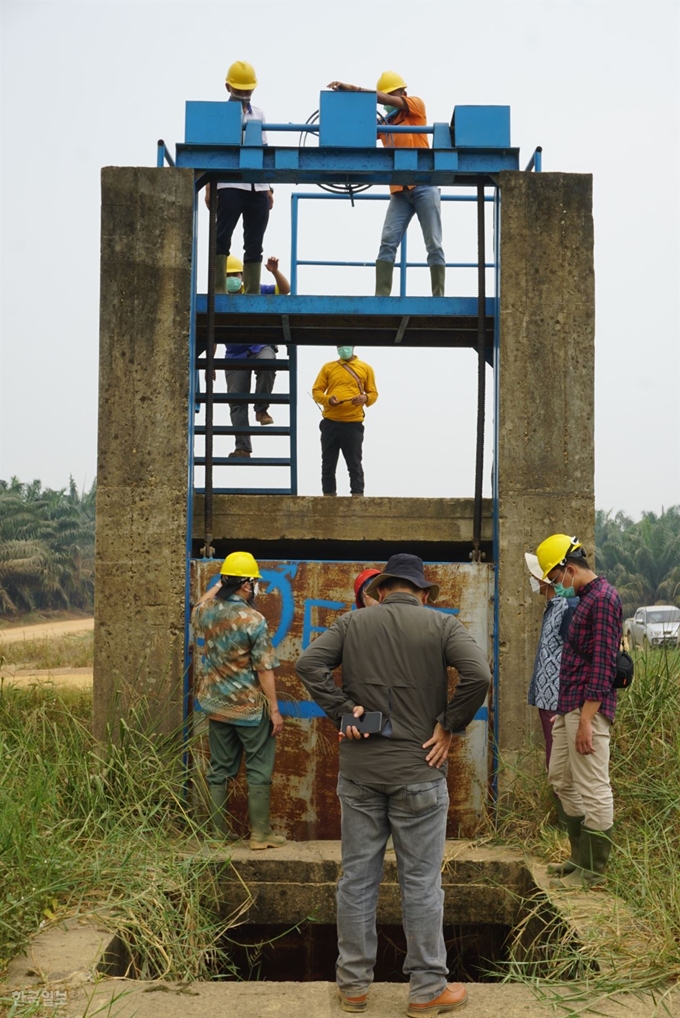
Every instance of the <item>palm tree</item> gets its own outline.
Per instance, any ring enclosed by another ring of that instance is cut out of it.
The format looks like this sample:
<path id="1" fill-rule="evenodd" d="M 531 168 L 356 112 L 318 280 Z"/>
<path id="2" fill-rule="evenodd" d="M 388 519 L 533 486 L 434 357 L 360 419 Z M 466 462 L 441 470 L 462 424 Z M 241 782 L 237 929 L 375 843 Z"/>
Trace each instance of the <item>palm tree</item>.
<path id="1" fill-rule="evenodd" d="M 6 613 L 41 608 L 71 607 L 92 608 L 94 577 L 94 517 L 96 484 L 87 492 L 79 493 L 71 477 L 68 490 L 43 490 L 40 480 L 24 485 L 14 476 L 9 482 L 0 481 L 0 612 Z"/>

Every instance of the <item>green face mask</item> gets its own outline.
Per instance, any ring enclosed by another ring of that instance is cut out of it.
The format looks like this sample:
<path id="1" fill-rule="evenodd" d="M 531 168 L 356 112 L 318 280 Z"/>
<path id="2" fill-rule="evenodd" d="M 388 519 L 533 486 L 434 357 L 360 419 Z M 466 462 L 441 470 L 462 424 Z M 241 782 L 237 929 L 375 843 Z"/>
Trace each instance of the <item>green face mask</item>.
<path id="1" fill-rule="evenodd" d="M 350 346 L 340 346 L 336 349 L 341 360 L 350 360 L 352 357 L 354 348 Z"/>
<path id="2" fill-rule="evenodd" d="M 237 293 L 241 291 L 242 285 L 242 281 L 240 277 L 234 276 L 228 276 L 226 279 L 226 289 L 228 293 Z"/>
<path id="3" fill-rule="evenodd" d="M 387 116 L 389 116 L 398 111 L 398 108 L 390 105 L 384 105 L 383 108 Z"/>
<path id="4" fill-rule="evenodd" d="M 573 598 L 577 596 L 573 585 L 565 588 L 561 582 L 555 582 L 553 585 L 556 596 L 568 598 Z"/>

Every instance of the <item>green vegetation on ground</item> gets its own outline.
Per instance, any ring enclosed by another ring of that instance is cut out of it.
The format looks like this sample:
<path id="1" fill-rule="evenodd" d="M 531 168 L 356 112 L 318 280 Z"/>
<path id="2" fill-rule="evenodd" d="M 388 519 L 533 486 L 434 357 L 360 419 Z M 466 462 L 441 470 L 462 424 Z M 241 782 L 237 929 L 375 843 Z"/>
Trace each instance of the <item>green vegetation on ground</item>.
<path id="1" fill-rule="evenodd" d="M 90 694 L 59 693 L 39 688 L 23 690 L 0 686 L 0 888 L 0 972 L 42 924 L 73 915 L 91 916 L 114 933 L 118 932 L 134 954 L 139 978 L 195 979 L 205 977 L 218 959 L 217 943 L 236 919 L 217 914 L 218 885 L 228 861 L 220 863 L 196 851 L 199 828 L 184 797 L 181 738 L 155 735 L 143 703 L 132 712 L 129 724 L 121 723 L 108 746 L 98 746 L 91 733 L 92 699 Z"/>
<path id="2" fill-rule="evenodd" d="M 616 721 L 612 729 L 611 771 L 615 808 L 614 847 L 610 860 L 608 890 L 622 898 L 638 924 L 640 939 L 630 949 L 635 976 L 628 972 L 618 980 L 615 970 L 583 971 L 583 954 L 577 945 L 567 945 L 560 964 L 554 967 L 557 980 L 574 969 L 601 993 L 658 985 L 680 979 L 680 867 L 677 862 L 680 839 L 680 651 L 662 649 L 644 654 L 635 652 L 636 677 L 630 689 L 619 692 Z M 536 745 L 518 766 L 514 778 L 514 799 L 501 808 L 497 836 L 503 843 L 526 849 L 548 861 L 560 861 L 569 855 L 567 836 L 557 831 L 554 801 L 542 764 L 543 746 Z M 611 942 L 607 943 L 607 931 L 602 931 L 598 947 L 601 957 L 623 951 L 618 931 L 611 929 Z M 598 891 L 590 891 L 590 898 L 597 909 Z M 522 976 L 521 966 L 515 966 L 513 977 Z M 533 980 L 531 971 L 524 974 Z"/>
<path id="3" fill-rule="evenodd" d="M 0 637 L 0 671 L 5 665 L 22 669 L 91 668 L 93 664 L 94 648 L 94 634 L 91 630 L 86 632 L 55 636 L 48 636 L 37 639 L 27 639 L 4 643 Z"/>

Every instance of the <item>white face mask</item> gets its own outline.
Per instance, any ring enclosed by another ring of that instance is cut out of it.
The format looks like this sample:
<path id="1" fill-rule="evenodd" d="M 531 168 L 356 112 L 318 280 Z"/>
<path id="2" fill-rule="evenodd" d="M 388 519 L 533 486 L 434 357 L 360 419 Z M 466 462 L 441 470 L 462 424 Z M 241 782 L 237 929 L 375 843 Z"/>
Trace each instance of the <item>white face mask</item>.
<path id="1" fill-rule="evenodd" d="M 530 574 L 530 583 L 531 589 L 533 593 L 540 593 L 540 584 L 538 579 L 534 576 Z"/>

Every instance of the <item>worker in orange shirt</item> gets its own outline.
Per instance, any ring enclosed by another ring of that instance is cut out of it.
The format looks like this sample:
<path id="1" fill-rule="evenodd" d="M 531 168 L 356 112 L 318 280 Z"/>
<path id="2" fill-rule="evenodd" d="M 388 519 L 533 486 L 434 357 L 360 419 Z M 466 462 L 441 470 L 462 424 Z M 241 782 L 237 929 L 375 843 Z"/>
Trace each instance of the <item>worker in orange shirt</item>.
<path id="1" fill-rule="evenodd" d="M 364 407 L 373 405 L 378 397 L 373 369 L 354 354 L 354 348 L 350 346 L 338 346 L 339 359 L 325 364 L 319 373 L 312 390 L 313 399 L 322 409 L 323 418 L 320 423 L 322 460 L 322 495 L 336 496 L 336 469 L 340 451 L 343 455 L 349 472 L 351 495 L 364 496 L 364 475 L 362 461 Z"/>
<path id="2" fill-rule="evenodd" d="M 393 273 L 397 250 L 414 214 L 418 216 L 426 247 L 433 296 L 445 296 L 445 258 L 442 245 L 441 200 L 439 187 L 429 185 L 410 185 L 392 184 L 390 188 L 391 196 L 383 228 L 380 248 L 376 263 L 376 296 L 387 296 L 391 294 Z M 408 96 L 404 79 L 394 71 L 384 71 L 377 83 L 377 102 L 383 106 L 388 126 L 427 126 L 426 107 L 422 99 Z M 380 133 L 384 147 L 429 148 L 428 136 L 424 134 Z M 327 87 L 341 91 L 374 91 L 334 80 Z"/>

